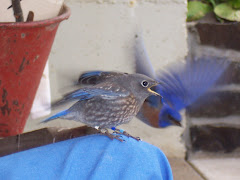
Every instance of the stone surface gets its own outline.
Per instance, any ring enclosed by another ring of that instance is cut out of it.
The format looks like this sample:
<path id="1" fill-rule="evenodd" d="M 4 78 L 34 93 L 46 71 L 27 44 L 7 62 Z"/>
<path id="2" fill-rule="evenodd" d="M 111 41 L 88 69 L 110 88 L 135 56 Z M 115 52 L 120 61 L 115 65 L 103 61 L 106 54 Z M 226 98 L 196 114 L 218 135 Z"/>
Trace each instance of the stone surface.
<path id="1" fill-rule="evenodd" d="M 240 52 L 236 50 L 231 49 L 227 49 L 219 48 L 209 45 L 205 45 L 201 44 L 200 38 L 196 27 L 197 22 L 190 22 L 192 23 L 187 23 L 188 37 L 188 42 L 189 54 L 187 55 L 193 56 L 197 56 L 197 57 L 205 55 L 207 56 L 211 55 L 212 56 L 222 57 L 221 58 L 225 57 L 230 60 L 236 62 L 240 62 L 239 58 L 240 54 Z"/>
<path id="2" fill-rule="evenodd" d="M 67 87 L 71 86 L 78 78 L 79 74 L 84 71 L 91 70 L 113 70 L 122 71 L 130 73 L 134 72 L 134 54 L 133 49 L 134 43 L 134 39 L 136 32 L 142 31 L 147 51 L 152 62 L 155 70 L 157 70 L 170 62 L 185 58 L 187 53 L 186 28 L 185 22 L 187 9 L 185 0 L 150 0 L 134 1 L 128 0 L 124 1 L 112 0 L 69 0 L 65 2 L 71 9 L 72 13 L 69 19 L 61 24 L 58 30 L 49 59 L 51 92 L 53 102 L 69 90 Z M 168 154 L 174 157 L 184 157 L 185 153 L 185 149 L 181 138 L 184 128 L 155 129 L 148 127 L 135 119 L 128 125 L 123 126 L 129 133 L 140 137 L 144 140 L 157 146 L 164 150 L 164 153 Z M 57 120 L 43 125 L 38 123 L 45 117 L 38 119 L 28 119 L 24 132 L 46 127 L 76 127 L 82 124 L 71 121 Z"/>
<path id="3" fill-rule="evenodd" d="M 234 31 L 239 27 L 239 23 L 234 24 L 234 29 L 229 28 L 232 24 L 227 23 L 223 24 L 218 23 L 213 15 L 210 14 L 198 22 L 191 23 L 187 23 L 188 31 L 188 38 L 189 56 L 210 56 L 208 55 L 224 58 L 226 58 L 230 63 L 229 67 L 218 81 L 214 89 L 197 100 L 192 106 L 187 109 L 188 120 L 186 134 L 186 141 L 187 147 L 191 150 L 193 142 L 193 149 L 196 150 L 213 151 L 211 152 L 220 151 L 230 152 L 239 146 L 238 139 L 238 132 L 240 128 L 240 119 L 239 102 L 240 98 L 239 94 L 240 90 L 239 82 L 240 82 L 239 75 L 240 71 L 239 60 L 240 52 L 232 49 L 226 49 L 231 48 L 236 45 L 236 41 L 231 38 L 238 38 L 239 38 L 239 34 L 235 36 Z M 202 43 L 201 38 L 199 36 L 199 29 L 204 32 L 205 43 Z M 216 33 L 212 31 L 216 29 Z M 233 46 L 228 44 L 233 43 Z M 221 35 L 217 34 L 221 32 Z M 230 38 L 228 41 L 227 38 Z"/>
<path id="4" fill-rule="evenodd" d="M 201 44 L 214 46 L 220 48 L 224 48 L 231 49 L 240 50 L 239 42 L 240 40 L 240 23 L 232 22 L 220 23 L 215 21 L 216 18 L 212 16 L 206 16 L 203 20 L 199 21 L 196 26 L 199 36 Z M 214 18 L 214 20 L 211 19 Z"/>
<path id="5" fill-rule="evenodd" d="M 184 159 L 178 158 L 168 158 L 170 164 L 172 169 L 173 177 L 174 180 L 203 180 L 203 178 L 187 163 Z"/>
<path id="6" fill-rule="evenodd" d="M 205 179 L 212 180 L 239 180 L 240 174 L 240 157 L 231 157 L 225 158 L 221 157 L 219 158 L 201 158 L 191 159 L 190 162 L 202 173 L 205 178 Z"/>
<path id="7" fill-rule="evenodd" d="M 239 43 L 240 37 L 239 33 L 240 27 L 239 23 L 229 23 L 221 24 L 217 22 L 213 14 L 210 14 L 197 23 L 188 23 L 188 38 L 189 56 L 206 56 L 210 55 L 228 59 L 231 63 L 229 67 L 217 83 L 217 88 L 202 97 L 187 109 L 187 122 L 186 136 L 188 151 L 188 160 L 201 176 L 205 179 L 214 180 L 239 179 L 240 175 L 239 152 L 238 150 L 240 145 L 240 128 L 239 107 L 240 73 L 239 61 L 240 51 L 235 51 L 240 49 Z"/>
<path id="8" fill-rule="evenodd" d="M 231 115 L 240 115 L 240 108 L 239 110 L 240 104 L 240 94 L 238 91 L 234 91 L 234 88 L 233 91 L 226 91 L 210 92 L 206 94 L 201 98 L 198 100 L 191 106 L 187 109 L 187 113 L 192 117 L 225 117 Z"/>
<path id="9" fill-rule="evenodd" d="M 229 66 L 219 79 L 216 83 L 218 85 L 235 84 L 239 85 L 240 83 L 240 62 L 232 61 Z M 238 57 L 237 55 L 236 59 Z"/>
<path id="10" fill-rule="evenodd" d="M 223 127 L 220 125 L 204 125 L 202 126 L 194 126 L 190 127 L 191 147 L 192 151 L 201 151 L 219 152 L 217 151 L 231 152 L 239 147 L 240 147 L 240 126 L 238 127 Z"/>

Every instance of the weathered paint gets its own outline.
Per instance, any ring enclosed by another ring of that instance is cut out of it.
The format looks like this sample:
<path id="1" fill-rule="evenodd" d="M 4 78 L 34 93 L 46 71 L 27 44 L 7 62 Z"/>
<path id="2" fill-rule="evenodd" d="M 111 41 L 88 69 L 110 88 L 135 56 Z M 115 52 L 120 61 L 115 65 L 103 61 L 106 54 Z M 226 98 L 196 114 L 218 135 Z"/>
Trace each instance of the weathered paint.
<path id="1" fill-rule="evenodd" d="M 40 21 L 17 23 L 0 23 L 0 137 L 10 136 L 18 134 L 22 132 L 31 109 L 32 104 L 48 57 L 60 22 L 66 19 L 70 16 L 70 9 L 65 6 L 63 13 L 57 17 L 51 19 Z"/>

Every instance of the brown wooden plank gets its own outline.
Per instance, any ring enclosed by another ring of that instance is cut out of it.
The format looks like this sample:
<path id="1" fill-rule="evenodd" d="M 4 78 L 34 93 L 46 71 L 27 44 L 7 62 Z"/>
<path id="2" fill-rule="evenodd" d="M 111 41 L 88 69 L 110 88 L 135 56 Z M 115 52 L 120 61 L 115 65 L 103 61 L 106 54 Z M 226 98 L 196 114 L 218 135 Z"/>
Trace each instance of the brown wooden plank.
<path id="1" fill-rule="evenodd" d="M 1 139 L 0 140 L 0 157 L 3 156 L 22 151 L 41 146 L 73 138 L 87 135 L 92 134 L 99 133 L 96 129 L 85 126 L 81 126 L 83 127 L 73 128 L 74 129 L 45 128 L 30 132 L 24 133 L 20 135 L 8 137 Z"/>

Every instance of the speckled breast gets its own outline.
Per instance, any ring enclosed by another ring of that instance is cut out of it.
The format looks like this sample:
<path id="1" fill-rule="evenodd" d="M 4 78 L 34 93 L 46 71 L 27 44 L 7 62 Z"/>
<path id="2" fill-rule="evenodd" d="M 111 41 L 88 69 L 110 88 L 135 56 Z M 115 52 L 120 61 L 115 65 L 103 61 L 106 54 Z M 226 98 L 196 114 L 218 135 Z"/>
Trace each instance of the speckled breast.
<path id="1" fill-rule="evenodd" d="M 108 128 L 115 127 L 119 125 L 124 123 L 128 123 L 136 114 L 139 110 L 140 109 L 140 105 L 136 98 L 131 94 L 129 96 L 110 99 L 106 99 L 103 97 L 98 97 L 88 100 L 85 104 L 85 110 L 84 114 L 86 123 L 90 125 L 91 126 L 99 126 L 103 128 Z"/>

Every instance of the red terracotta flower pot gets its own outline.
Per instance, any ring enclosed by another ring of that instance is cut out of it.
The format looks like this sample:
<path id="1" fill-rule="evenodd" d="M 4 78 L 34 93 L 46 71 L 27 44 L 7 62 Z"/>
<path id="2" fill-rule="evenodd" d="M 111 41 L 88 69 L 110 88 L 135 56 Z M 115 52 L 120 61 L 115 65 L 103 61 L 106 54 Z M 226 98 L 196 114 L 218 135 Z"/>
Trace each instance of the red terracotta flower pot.
<path id="1" fill-rule="evenodd" d="M 0 23 L 0 137 L 13 136 L 22 133 L 27 119 L 29 115 L 34 98 L 39 85 L 42 74 L 50 52 L 55 36 L 57 30 L 60 22 L 70 17 L 70 10 L 68 7 L 64 6 L 62 13 L 58 16 L 50 19 L 40 21 L 13 23 Z"/>

